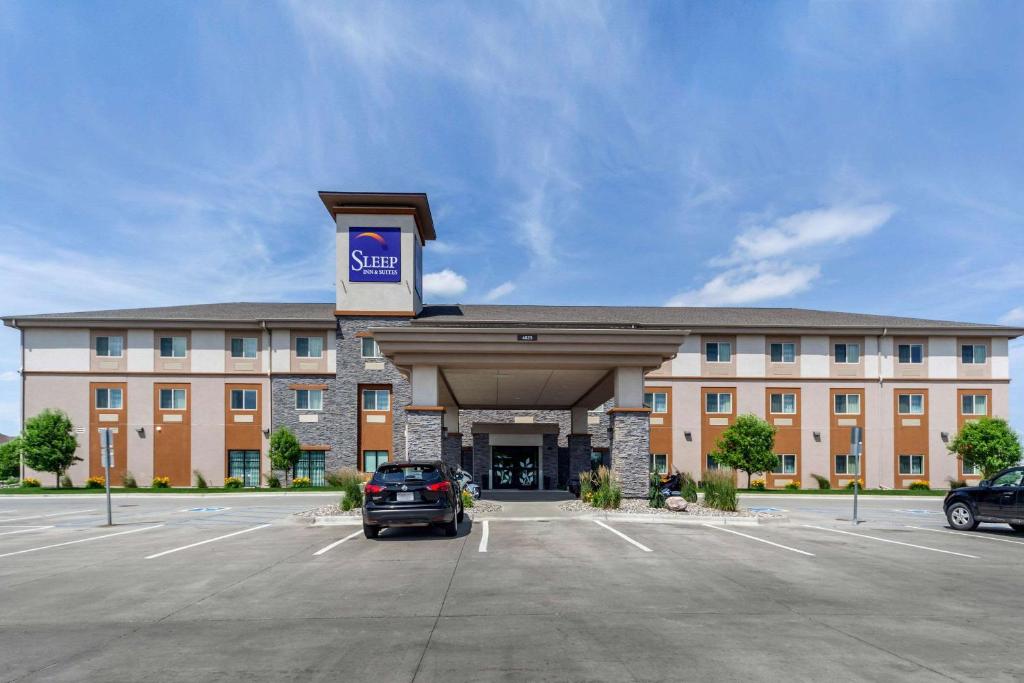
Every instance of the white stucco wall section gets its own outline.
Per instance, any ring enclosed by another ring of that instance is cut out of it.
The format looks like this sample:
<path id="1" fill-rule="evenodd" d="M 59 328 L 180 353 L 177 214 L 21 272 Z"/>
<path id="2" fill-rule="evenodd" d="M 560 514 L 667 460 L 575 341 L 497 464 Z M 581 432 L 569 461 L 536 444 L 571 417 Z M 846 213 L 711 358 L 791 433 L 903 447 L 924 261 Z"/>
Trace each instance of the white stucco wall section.
<path id="1" fill-rule="evenodd" d="M 957 360 L 956 337 L 934 336 L 928 338 L 928 370 L 931 378 L 957 378 Z"/>
<path id="2" fill-rule="evenodd" d="M 24 330 L 25 370 L 32 371 L 64 371 L 87 372 L 90 368 L 90 334 L 88 329 L 61 329 L 31 328 Z"/>
<path id="3" fill-rule="evenodd" d="M 828 377 L 830 372 L 829 361 L 829 338 L 825 336 L 801 336 L 801 356 L 800 361 L 801 377 Z"/>
<path id="4" fill-rule="evenodd" d="M 127 371 L 132 372 L 152 372 L 154 368 L 155 349 L 154 351 L 155 335 L 152 329 L 128 329 L 127 334 L 127 349 L 126 353 Z"/>
<path id="5" fill-rule="evenodd" d="M 996 337 L 991 340 L 991 370 L 993 379 L 1008 379 L 1010 375 L 1008 347 L 1008 339 L 1005 337 Z"/>
<path id="6" fill-rule="evenodd" d="M 213 330 L 197 329 L 191 331 L 191 372 L 212 372 L 219 373 L 225 371 L 226 339 L 224 330 Z"/>
<path id="7" fill-rule="evenodd" d="M 763 377 L 766 372 L 765 349 L 766 339 L 764 335 L 738 335 L 737 339 L 736 360 L 736 372 L 738 377 Z"/>
<path id="8" fill-rule="evenodd" d="M 884 378 L 891 378 L 894 374 L 894 360 L 893 356 L 894 348 L 894 341 L 892 337 L 882 337 L 880 340 L 879 357 L 879 361 L 881 369 L 881 376 Z"/>
<path id="9" fill-rule="evenodd" d="M 685 338 L 676 356 L 671 362 L 671 374 L 676 376 L 687 377 L 695 377 L 700 375 L 700 367 L 701 339 L 700 335 L 690 335 Z"/>
<path id="10" fill-rule="evenodd" d="M 864 341 L 864 352 L 863 356 L 864 370 L 864 376 L 867 378 L 877 378 L 880 366 L 879 358 L 878 354 L 879 350 L 879 338 L 872 336 L 867 336 Z"/>
<path id="11" fill-rule="evenodd" d="M 290 353 L 291 337 L 290 330 L 284 329 L 274 329 L 272 336 L 271 361 L 271 371 L 274 373 L 286 373 L 290 372 Z M 327 367 L 336 367 L 334 364 Z"/>

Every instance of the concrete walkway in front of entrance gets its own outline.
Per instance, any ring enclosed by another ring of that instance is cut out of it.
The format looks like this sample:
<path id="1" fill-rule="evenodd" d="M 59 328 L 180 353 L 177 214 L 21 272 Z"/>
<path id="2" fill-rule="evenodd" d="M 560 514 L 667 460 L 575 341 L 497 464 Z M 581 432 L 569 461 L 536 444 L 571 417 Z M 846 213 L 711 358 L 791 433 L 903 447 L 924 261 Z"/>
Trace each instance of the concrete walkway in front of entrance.
<path id="1" fill-rule="evenodd" d="M 481 500 L 495 502 L 502 506 L 501 511 L 482 513 L 473 516 L 485 516 L 489 518 L 560 517 L 572 517 L 578 514 L 559 509 L 562 503 L 573 500 L 573 496 L 566 491 L 557 490 L 545 491 L 492 490 L 486 490 L 482 492 Z"/>

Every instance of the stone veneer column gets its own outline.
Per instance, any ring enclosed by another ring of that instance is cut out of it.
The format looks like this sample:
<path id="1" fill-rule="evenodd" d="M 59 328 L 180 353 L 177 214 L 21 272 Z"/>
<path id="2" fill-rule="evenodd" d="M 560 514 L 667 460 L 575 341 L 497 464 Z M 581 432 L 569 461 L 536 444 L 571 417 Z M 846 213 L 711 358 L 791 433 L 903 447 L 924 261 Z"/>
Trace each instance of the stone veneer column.
<path id="1" fill-rule="evenodd" d="M 569 458 L 569 478 L 576 477 L 582 472 L 589 471 L 591 464 L 592 443 L 590 434 L 571 434 L 568 436 Z"/>
<path id="2" fill-rule="evenodd" d="M 611 458 L 612 468 L 621 483 L 623 497 L 630 498 L 647 497 L 649 485 L 649 409 L 610 409 L 609 415 L 613 432 L 611 440 Z"/>
<path id="3" fill-rule="evenodd" d="M 542 469 L 541 476 L 548 479 L 545 483 L 542 478 L 543 489 L 547 490 L 556 488 L 558 483 L 558 433 L 546 433 L 542 435 Z"/>
<path id="4" fill-rule="evenodd" d="M 405 432 L 406 444 L 405 460 L 437 460 L 442 459 L 443 445 L 443 409 L 438 407 L 420 408 L 409 406 L 406 410 L 406 428 Z"/>
<path id="5" fill-rule="evenodd" d="M 477 484 L 484 488 L 484 475 L 489 472 L 490 464 L 490 454 L 489 433 L 472 433 L 473 449 L 473 469 L 472 474 Z"/>
<path id="6" fill-rule="evenodd" d="M 444 437 L 442 458 L 446 464 L 453 468 L 458 468 L 461 464 L 462 435 L 459 433 L 446 433 Z"/>

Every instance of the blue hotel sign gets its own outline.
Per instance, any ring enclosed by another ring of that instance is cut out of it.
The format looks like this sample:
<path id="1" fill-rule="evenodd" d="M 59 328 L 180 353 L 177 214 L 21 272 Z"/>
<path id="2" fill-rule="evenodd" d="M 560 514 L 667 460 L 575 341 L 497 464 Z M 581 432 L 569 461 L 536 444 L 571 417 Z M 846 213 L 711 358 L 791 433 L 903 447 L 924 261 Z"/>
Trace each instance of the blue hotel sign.
<path id="1" fill-rule="evenodd" d="M 365 228 L 349 227 L 349 282 L 401 282 L 401 229 L 396 227 L 374 228 Z"/>

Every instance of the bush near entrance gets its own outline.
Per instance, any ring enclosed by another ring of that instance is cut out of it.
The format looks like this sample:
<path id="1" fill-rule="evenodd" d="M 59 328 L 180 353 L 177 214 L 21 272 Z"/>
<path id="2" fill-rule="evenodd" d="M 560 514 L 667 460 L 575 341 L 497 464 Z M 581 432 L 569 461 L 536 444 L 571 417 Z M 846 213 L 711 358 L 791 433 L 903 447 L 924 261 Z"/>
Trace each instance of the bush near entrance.
<path id="1" fill-rule="evenodd" d="M 771 472 L 779 466 L 779 458 L 774 452 L 774 439 L 777 429 L 766 421 L 752 414 L 745 414 L 736 418 L 735 422 L 725 430 L 716 445 L 716 451 L 711 455 L 720 465 L 747 473 L 749 489 L 752 473 Z"/>
<path id="2" fill-rule="evenodd" d="M 984 479 L 989 479 L 1002 470 L 1017 464 L 1021 457 L 1021 445 L 1018 437 L 1005 420 L 998 418 L 982 417 L 978 421 L 966 423 L 949 445 L 949 450 L 962 460 L 965 469 L 979 468 Z"/>

